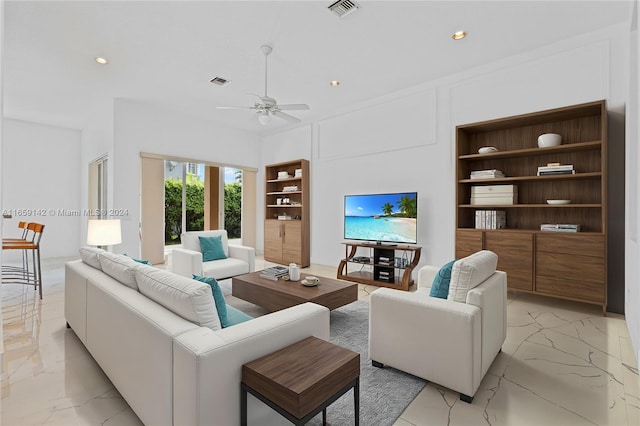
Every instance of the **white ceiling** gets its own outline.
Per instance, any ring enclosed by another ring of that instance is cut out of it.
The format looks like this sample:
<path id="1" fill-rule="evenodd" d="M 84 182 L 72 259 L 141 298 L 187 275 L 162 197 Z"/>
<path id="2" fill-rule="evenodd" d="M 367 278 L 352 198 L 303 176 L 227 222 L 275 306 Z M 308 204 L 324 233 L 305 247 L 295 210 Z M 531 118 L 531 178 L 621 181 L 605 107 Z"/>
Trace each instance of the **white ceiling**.
<path id="1" fill-rule="evenodd" d="M 3 64 L 4 113 L 8 117 L 82 129 L 93 107 L 117 97 L 151 102 L 257 133 L 292 126 L 275 118 L 267 129 L 258 123 L 254 112 L 242 110 L 217 110 L 215 106 L 251 106 L 256 99 L 248 94 L 264 92 L 264 58 L 258 47 L 270 43 L 275 50 L 269 57 L 269 94 L 281 103 L 308 103 L 312 110 L 291 113 L 306 121 L 318 120 L 360 102 L 583 33 L 630 20 L 630 1 L 361 1 L 359 10 L 341 19 L 327 9 L 332 1 L 291 1 L 5 1 Z M 461 28 L 470 35 L 462 41 L 451 40 L 451 34 Z M 216 75 L 232 81 L 222 88 L 208 81 Z M 103 66 L 94 62 L 95 55 L 107 57 L 111 64 Z M 343 83 L 337 88 L 330 87 L 328 81 L 336 79 Z"/>

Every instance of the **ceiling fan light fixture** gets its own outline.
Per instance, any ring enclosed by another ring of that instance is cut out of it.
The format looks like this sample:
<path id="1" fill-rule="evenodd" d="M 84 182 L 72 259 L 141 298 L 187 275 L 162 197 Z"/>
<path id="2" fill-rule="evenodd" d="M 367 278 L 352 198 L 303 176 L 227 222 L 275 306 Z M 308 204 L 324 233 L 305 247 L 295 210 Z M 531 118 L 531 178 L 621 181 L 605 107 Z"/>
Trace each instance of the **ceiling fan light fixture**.
<path id="1" fill-rule="evenodd" d="M 271 117 L 268 112 L 265 112 L 258 115 L 258 120 L 260 124 L 265 126 L 269 124 L 271 121 Z"/>

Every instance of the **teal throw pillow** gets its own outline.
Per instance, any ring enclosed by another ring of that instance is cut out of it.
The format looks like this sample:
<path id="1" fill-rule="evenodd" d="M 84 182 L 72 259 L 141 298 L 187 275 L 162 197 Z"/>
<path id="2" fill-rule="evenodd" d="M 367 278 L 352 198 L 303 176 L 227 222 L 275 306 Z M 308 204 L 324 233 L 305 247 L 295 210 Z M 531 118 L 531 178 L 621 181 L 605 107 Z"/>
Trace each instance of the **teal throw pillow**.
<path id="1" fill-rule="evenodd" d="M 448 295 L 452 272 L 453 265 L 456 261 L 455 259 L 442 266 L 434 279 L 430 292 L 430 296 L 445 299 L 447 299 Z"/>
<path id="2" fill-rule="evenodd" d="M 227 312 L 227 308 L 223 293 L 216 279 L 212 277 L 208 277 L 193 275 L 193 279 L 210 285 L 212 290 L 214 301 L 221 324 L 223 328 L 227 327 L 229 324 Z"/>
<path id="3" fill-rule="evenodd" d="M 224 251 L 222 243 L 222 235 L 212 237 L 207 237 L 199 236 L 199 239 L 204 262 L 222 259 L 226 259 L 227 257 Z"/>

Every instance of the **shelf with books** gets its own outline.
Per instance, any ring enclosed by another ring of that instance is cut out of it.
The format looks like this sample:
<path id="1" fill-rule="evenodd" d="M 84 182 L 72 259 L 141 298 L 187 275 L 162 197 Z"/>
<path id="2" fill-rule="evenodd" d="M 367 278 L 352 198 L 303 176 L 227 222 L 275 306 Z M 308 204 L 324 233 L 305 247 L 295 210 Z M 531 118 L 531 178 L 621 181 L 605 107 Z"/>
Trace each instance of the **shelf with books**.
<path id="1" fill-rule="evenodd" d="M 534 293 L 597 304 L 606 310 L 606 219 L 607 181 L 606 159 L 607 137 L 607 112 L 604 100 L 483 122 L 456 126 L 456 257 L 462 257 L 481 249 L 494 250 L 499 256 L 498 268 L 507 271 L 509 288 Z M 477 211 L 498 210 L 506 212 L 506 229 L 476 229 Z M 478 193 L 492 191 L 499 193 L 517 185 L 517 198 L 503 202 L 494 196 L 489 200 L 500 204 L 479 204 Z M 561 134 L 562 142 L 559 146 L 541 148 L 537 147 L 537 137 L 545 133 Z M 574 232 L 540 231 L 542 224 L 567 224 L 580 225 Z M 588 274 L 574 268 L 572 264 L 600 265 L 598 270 L 590 269 Z M 479 155 L 478 150 L 487 146 L 495 147 L 497 151 Z M 558 243 L 556 250 L 548 241 Z"/>

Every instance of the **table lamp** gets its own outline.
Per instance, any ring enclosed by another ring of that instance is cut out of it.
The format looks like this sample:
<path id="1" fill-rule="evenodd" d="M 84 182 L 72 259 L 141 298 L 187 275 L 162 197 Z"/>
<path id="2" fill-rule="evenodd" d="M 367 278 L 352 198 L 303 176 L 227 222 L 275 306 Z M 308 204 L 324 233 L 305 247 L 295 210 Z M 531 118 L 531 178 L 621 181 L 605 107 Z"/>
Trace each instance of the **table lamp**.
<path id="1" fill-rule="evenodd" d="M 88 222 L 87 241 L 87 245 L 102 247 L 119 244 L 122 242 L 121 231 L 121 224 L 119 219 L 98 219 L 94 220 L 90 219 Z"/>

